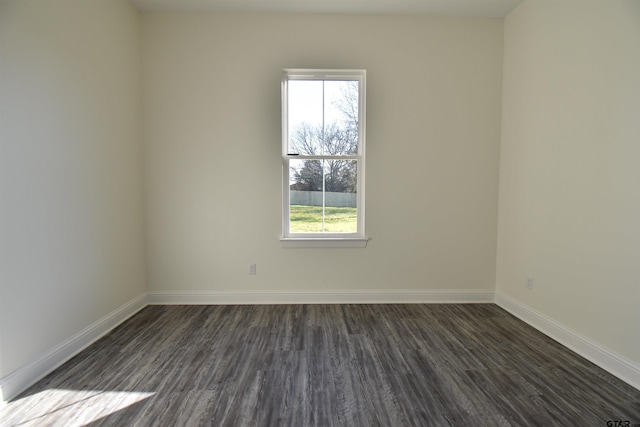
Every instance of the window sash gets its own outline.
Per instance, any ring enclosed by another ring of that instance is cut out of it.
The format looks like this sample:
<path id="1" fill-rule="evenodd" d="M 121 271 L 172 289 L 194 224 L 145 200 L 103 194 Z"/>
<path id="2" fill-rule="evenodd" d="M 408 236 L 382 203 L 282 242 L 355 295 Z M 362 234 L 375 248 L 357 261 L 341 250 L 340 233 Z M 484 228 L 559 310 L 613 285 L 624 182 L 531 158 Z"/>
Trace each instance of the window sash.
<path id="1" fill-rule="evenodd" d="M 362 178 L 362 166 L 359 161 L 356 173 L 357 178 L 357 200 L 356 204 L 357 208 L 356 212 L 357 216 L 357 231 L 354 233 L 309 232 L 301 233 L 290 232 L 290 202 L 289 167 L 289 162 L 287 159 L 283 167 L 285 174 L 283 180 L 285 183 L 283 190 L 283 197 L 284 201 L 283 208 L 283 237 L 326 238 L 339 238 L 364 237 L 364 207 L 363 187 L 361 182 Z"/>

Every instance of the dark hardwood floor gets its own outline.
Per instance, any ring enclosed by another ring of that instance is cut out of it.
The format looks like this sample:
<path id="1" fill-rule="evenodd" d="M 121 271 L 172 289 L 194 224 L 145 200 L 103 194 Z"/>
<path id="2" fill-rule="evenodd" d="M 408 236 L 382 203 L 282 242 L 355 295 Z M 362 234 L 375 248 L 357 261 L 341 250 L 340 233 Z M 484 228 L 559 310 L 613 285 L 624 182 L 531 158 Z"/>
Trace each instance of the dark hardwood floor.
<path id="1" fill-rule="evenodd" d="M 640 425 L 640 391 L 615 378 L 492 304 L 462 305 L 280 305 L 248 306 L 149 306 L 12 401 L 1 411 L 1 426 L 201 426 L 606 426 L 609 420 L 629 421 L 629 426 Z"/>

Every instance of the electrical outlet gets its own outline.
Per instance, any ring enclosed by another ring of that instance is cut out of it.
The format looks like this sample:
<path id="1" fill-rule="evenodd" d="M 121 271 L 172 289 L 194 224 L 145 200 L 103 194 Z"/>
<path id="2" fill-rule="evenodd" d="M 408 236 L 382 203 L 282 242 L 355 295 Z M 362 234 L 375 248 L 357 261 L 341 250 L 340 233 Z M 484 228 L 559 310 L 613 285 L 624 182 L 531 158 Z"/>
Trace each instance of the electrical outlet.
<path id="1" fill-rule="evenodd" d="M 532 290 L 533 289 L 534 281 L 532 276 L 527 276 L 526 278 L 526 282 L 525 287 L 530 290 Z"/>
<path id="2" fill-rule="evenodd" d="M 256 275 L 256 264 L 254 263 L 250 263 L 248 269 L 248 274 L 251 275 Z"/>

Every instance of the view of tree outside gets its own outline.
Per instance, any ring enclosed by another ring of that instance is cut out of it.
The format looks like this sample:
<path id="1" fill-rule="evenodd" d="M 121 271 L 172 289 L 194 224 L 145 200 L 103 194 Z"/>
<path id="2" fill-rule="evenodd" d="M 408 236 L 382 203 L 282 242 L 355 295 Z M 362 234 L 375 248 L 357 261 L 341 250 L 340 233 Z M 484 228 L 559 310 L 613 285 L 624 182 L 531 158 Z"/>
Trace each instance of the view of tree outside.
<path id="1" fill-rule="evenodd" d="M 289 153 L 303 156 L 353 156 L 358 154 L 359 84 L 357 80 L 350 81 L 326 80 L 294 80 L 289 82 L 288 94 L 289 126 Z M 306 159 L 291 159 L 289 163 L 290 171 L 290 191 L 297 196 L 308 196 L 302 199 L 291 197 L 290 204 L 318 206 L 322 207 L 317 218 L 309 215 L 310 210 L 306 209 L 305 217 L 297 218 L 295 213 L 303 210 L 290 206 L 290 232 L 344 232 L 355 233 L 357 229 L 357 207 L 354 200 L 351 205 L 345 204 L 347 199 L 335 193 L 357 193 L 357 160 L 348 158 Z M 340 218 L 332 219 L 341 223 L 340 227 L 329 225 L 325 207 L 342 207 Z M 310 197 L 308 193 L 318 192 Z M 305 200 L 304 204 L 298 200 Z M 309 223 L 316 223 L 312 227 Z"/>

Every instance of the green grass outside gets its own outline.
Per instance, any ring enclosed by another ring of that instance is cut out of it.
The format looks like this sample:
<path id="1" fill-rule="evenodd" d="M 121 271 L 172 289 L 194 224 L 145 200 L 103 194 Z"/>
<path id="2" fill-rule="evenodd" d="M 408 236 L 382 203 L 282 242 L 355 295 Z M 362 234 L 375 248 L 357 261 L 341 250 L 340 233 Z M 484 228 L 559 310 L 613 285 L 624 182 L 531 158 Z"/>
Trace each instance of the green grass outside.
<path id="1" fill-rule="evenodd" d="M 301 233 L 322 232 L 322 206 L 290 205 L 290 232 L 295 233 Z M 334 233 L 357 233 L 357 209 L 346 207 L 325 207 L 325 232 Z"/>

